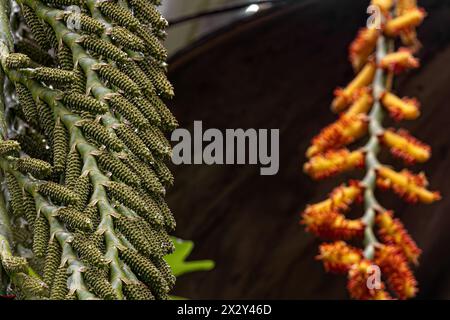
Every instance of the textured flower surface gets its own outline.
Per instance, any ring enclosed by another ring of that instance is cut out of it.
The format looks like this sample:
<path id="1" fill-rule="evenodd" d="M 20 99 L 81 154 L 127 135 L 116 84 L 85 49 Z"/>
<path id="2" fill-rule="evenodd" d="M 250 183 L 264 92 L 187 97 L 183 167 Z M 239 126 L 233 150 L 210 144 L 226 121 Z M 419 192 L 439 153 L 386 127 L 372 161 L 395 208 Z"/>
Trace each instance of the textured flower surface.
<path id="1" fill-rule="evenodd" d="M 403 129 L 383 129 L 383 120 L 387 113 L 396 121 L 417 119 L 420 115 L 420 104 L 416 98 L 400 98 L 392 92 L 394 75 L 419 67 L 421 62 L 413 55 L 420 48 L 415 29 L 422 23 L 426 15 L 425 11 L 418 7 L 415 0 L 372 0 L 372 5 L 377 6 L 382 15 L 381 30 L 369 27 L 361 29 L 349 49 L 350 60 L 356 73 L 354 78 L 346 87 L 337 89 L 331 107 L 339 116 L 338 120 L 324 128 L 312 141 L 306 153 L 308 159 L 303 168 L 305 173 L 316 179 L 328 178 L 340 173 L 365 167 L 366 175 L 359 181 L 352 181 L 335 189 L 326 200 L 307 206 L 303 213 L 301 222 L 308 231 L 321 238 L 336 242 L 321 244 L 317 258 L 323 262 L 325 271 L 348 275 L 347 289 L 351 298 L 372 300 L 401 299 L 413 298 L 418 290 L 418 285 L 409 264 L 417 264 L 421 251 L 398 218 L 392 212 L 384 209 L 375 196 L 375 189 L 390 189 L 406 201 L 416 204 L 430 204 L 440 199 L 440 193 L 428 190 L 428 181 L 423 173 L 416 174 L 406 169 L 398 171 L 377 159 L 382 146 L 386 147 L 394 157 L 401 159 L 405 165 L 427 162 L 431 156 L 431 148 Z M 355 202 L 363 202 L 364 211 L 359 218 L 351 219 L 345 216 Z M 368 135 L 367 143 L 352 150 L 352 144 L 360 140 Z M 397 38 L 403 47 L 395 49 Z M 360 242 L 363 248 L 356 246 Z"/>

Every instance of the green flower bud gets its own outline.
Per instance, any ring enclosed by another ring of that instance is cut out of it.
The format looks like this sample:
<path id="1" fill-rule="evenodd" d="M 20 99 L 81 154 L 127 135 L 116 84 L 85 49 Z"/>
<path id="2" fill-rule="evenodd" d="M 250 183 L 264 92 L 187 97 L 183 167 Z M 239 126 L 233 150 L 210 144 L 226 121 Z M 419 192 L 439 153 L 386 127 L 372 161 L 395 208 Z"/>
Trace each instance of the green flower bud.
<path id="1" fill-rule="evenodd" d="M 67 268 L 64 266 L 60 266 L 57 270 L 51 287 L 50 294 L 50 300 L 63 300 L 69 292 L 67 283 L 68 279 Z"/>
<path id="2" fill-rule="evenodd" d="M 152 154 L 145 144 L 133 130 L 129 127 L 125 125 L 120 125 L 115 131 L 117 136 L 121 139 L 128 148 L 132 152 L 136 155 L 142 160 L 148 163 L 152 163 L 155 161 Z"/>
<path id="3" fill-rule="evenodd" d="M 55 68 L 43 67 L 39 67 L 34 69 L 29 74 L 31 78 L 40 81 L 48 83 L 53 84 L 65 85 L 74 83 L 76 79 L 75 80 L 74 72 Z"/>
<path id="4" fill-rule="evenodd" d="M 141 25 L 137 27 L 137 29 L 136 33 L 140 35 L 146 44 L 146 52 L 150 55 L 157 60 L 161 61 L 165 61 L 167 58 L 167 51 L 156 36 L 150 32 L 147 28 Z"/>
<path id="5" fill-rule="evenodd" d="M 132 169 L 141 179 L 141 183 L 147 191 L 157 194 L 165 194 L 166 190 L 165 189 L 159 180 L 156 174 L 153 169 L 141 161 L 136 157 L 133 154 L 123 159 L 124 163 Z"/>
<path id="6" fill-rule="evenodd" d="M 14 168 L 19 171 L 26 174 L 27 173 L 33 176 L 38 179 L 43 179 L 49 176 L 52 172 L 52 168 L 50 164 L 42 160 L 27 157 L 25 158 L 18 158 L 14 164 Z"/>
<path id="7" fill-rule="evenodd" d="M 12 211 L 12 212 L 15 216 L 19 216 L 23 214 L 22 199 L 22 190 L 19 185 L 18 181 L 16 179 L 13 175 L 9 173 L 5 173 L 6 181 L 10 197 L 10 204 Z"/>
<path id="8" fill-rule="evenodd" d="M 42 281 L 35 277 L 32 277 L 25 274 L 20 274 L 21 281 L 22 281 L 20 290 L 21 289 L 22 293 L 25 297 L 26 298 L 30 298 L 43 297 L 48 295 L 48 286 Z"/>
<path id="9" fill-rule="evenodd" d="M 8 68 L 12 69 L 25 68 L 29 67 L 31 63 L 31 59 L 26 55 L 22 53 L 10 53 L 5 59 L 5 63 L 7 67 Z"/>
<path id="10" fill-rule="evenodd" d="M 65 169 L 69 146 L 69 136 L 67 131 L 63 123 L 58 118 L 55 124 L 53 135 L 53 155 L 54 171 L 59 174 L 65 171 Z"/>
<path id="11" fill-rule="evenodd" d="M 166 186 L 166 187 L 173 186 L 174 182 L 174 178 L 171 172 L 164 162 L 160 161 L 155 161 L 153 165 L 153 167 L 158 176 L 158 177 L 162 184 Z"/>
<path id="12" fill-rule="evenodd" d="M 26 23 L 30 29 L 31 33 L 32 33 L 33 37 L 41 48 L 46 51 L 50 49 L 50 43 L 43 26 L 43 24 L 32 9 L 26 5 L 21 5 L 21 10 Z"/>
<path id="13" fill-rule="evenodd" d="M 96 115 L 99 114 L 105 114 L 108 110 L 107 105 L 95 99 L 85 95 L 86 94 L 81 94 L 73 91 L 69 91 L 63 95 L 63 99 L 62 100 L 65 105 L 73 110 L 78 111 L 87 111 L 92 114 Z"/>
<path id="14" fill-rule="evenodd" d="M 174 95 L 174 89 L 172 85 L 169 81 L 163 68 L 162 68 L 154 61 L 145 59 L 137 63 L 144 71 L 151 80 L 158 93 L 171 99 Z"/>
<path id="15" fill-rule="evenodd" d="M 172 232 L 175 230 L 176 226 L 176 222 L 174 217 L 164 198 L 159 195 L 153 195 L 152 197 L 155 202 L 158 206 L 162 214 L 164 219 L 164 223 L 165 227 L 168 232 Z"/>
<path id="16" fill-rule="evenodd" d="M 141 280 L 149 286 L 152 292 L 157 295 L 166 293 L 169 291 L 169 287 L 167 283 L 161 273 L 150 260 L 139 254 L 136 250 L 127 248 L 123 248 L 122 250 L 119 250 L 119 255 L 122 260 L 126 263 Z"/>
<path id="17" fill-rule="evenodd" d="M 99 297 L 106 300 L 117 300 L 118 298 L 112 286 L 107 279 L 101 276 L 101 272 L 96 268 L 89 268 L 82 274 L 85 280 L 93 292 Z"/>
<path id="18" fill-rule="evenodd" d="M 37 215 L 35 201 L 32 195 L 31 196 L 28 192 L 24 192 L 23 194 L 22 201 L 22 206 L 24 215 L 29 225 L 31 230 L 34 230 L 34 226 Z"/>
<path id="19" fill-rule="evenodd" d="M 15 83 L 17 95 L 22 108 L 23 113 L 25 117 L 25 120 L 33 126 L 38 128 L 38 112 L 36 104 L 34 100 L 30 91 L 25 86 L 20 83 Z"/>
<path id="20" fill-rule="evenodd" d="M 142 129 L 147 128 L 151 125 L 138 108 L 137 108 L 120 94 L 108 95 L 107 100 L 112 109 L 119 113 L 129 121 L 135 128 Z"/>
<path id="21" fill-rule="evenodd" d="M 20 144 L 16 141 L 12 140 L 8 140 L 6 141 L 1 141 L 0 144 L 0 157 L 17 154 L 20 150 Z"/>
<path id="22" fill-rule="evenodd" d="M 73 190 L 74 190 L 75 186 L 75 184 L 77 180 L 81 174 L 82 165 L 81 158 L 76 148 L 73 148 L 69 153 L 67 158 L 67 162 L 65 174 L 65 183 L 67 187 Z"/>
<path id="23" fill-rule="evenodd" d="M 106 1 L 100 3 L 99 8 L 104 15 L 112 20 L 116 23 L 132 31 L 136 30 L 140 23 L 138 19 L 133 16 L 131 12 L 124 8 L 112 2 Z"/>
<path id="24" fill-rule="evenodd" d="M 175 285 L 176 281 L 176 277 L 173 274 L 170 265 L 162 258 L 156 258 L 151 260 L 161 273 L 166 281 L 169 287 L 169 290 L 172 290 Z"/>
<path id="25" fill-rule="evenodd" d="M 162 17 L 160 12 L 156 8 L 155 6 L 148 3 L 148 1 L 142 0 L 131 0 L 129 1 L 132 6 L 134 10 L 135 15 L 142 23 L 147 24 L 151 24 L 152 28 L 157 29 L 165 29 L 168 25 L 167 20 Z"/>
<path id="26" fill-rule="evenodd" d="M 60 204 L 75 204 L 80 201 L 80 197 L 74 192 L 68 188 L 56 183 L 52 182 L 46 182 L 39 185 L 38 190 L 39 193 L 45 196 L 47 196 L 53 201 Z"/>
<path id="27" fill-rule="evenodd" d="M 26 272 L 28 265 L 26 258 L 17 256 L 6 256 L 1 258 L 1 262 L 3 267 L 7 274 L 12 275 L 16 273 L 22 272 Z"/>
<path id="28" fill-rule="evenodd" d="M 70 49 L 66 45 L 62 44 L 60 44 L 57 51 L 57 58 L 59 66 L 60 66 L 63 70 L 72 71 L 74 67 L 72 53 Z"/>
<path id="29" fill-rule="evenodd" d="M 50 237 L 50 227 L 47 220 L 45 216 L 41 213 L 35 220 L 34 227 L 33 248 L 33 252 L 37 258 L 44 258 L 46 254 L 48 244 Z"/>
<path id="30" fill-rule="evenodd" d="M 123 285 L 123 290 L 127 300 L 155 300 L 155 298 L 149 288 L 143 283 L 139 281 L 135 281 L 131 282 L 124 282 Z"/>
<path id="31" fill-rule="evenodd" d="M 145 51 L 145 42 L 140 38 L 129 31 L 125 28 L 116 26 L 111 29 L 110 35 L 111 39 L 119 45 L 123 47 L 134 51 L 141 52 Z"/>
<path id="32" fill-rule="evenodd" d="M 161 126 L 161 119 L 158 112 L 157 111 L 148 100 L 148 99 L 142 96 L 132 96 L 130 97 L 126 97 L 128 98 L 130 102 L 132 102 L 135 107 L 137 107 L 146 118 L 151 125 L 160 126 Z"/>
<path id="33" fill-rule="evenodd" d="M 103 40 L 99 39 L 89 36 L 82 36 L 78 41 L 84 48 L 96 53 L 100 55 L 104 58 L 113 60 L 118 62 L 122 62 L 128 59 L 128 55 L 123 51 L 112 44 Z"/>
<path id="34" fill-rule="evenodd" d="M 55 277 L 57 271 L 61 263 L 61 257 L 62 251 L 61 247 L 59 243 L 56 239 L 53 239 L 48 245 L 47 253 L 45 259 L 43 274 L 43 281 L 50 287 L 52 287 L 53 281 Z"/>
<path id="35" fill-rule="evenodd" d="M 57 215 L 61 221 L 63 221 L 70 229 L 75 230 L 92 231 L 93 227 L 92 222 L 89 217 L 86 216 L 82 213 L 70 207 L 65 207 L 67 208 L 62 208 L 57 211 Z"/>
<path id="36" fill-rule="evenodd" d="M 105 63 L 100 63 L 102 64 L 97 64 L 93 66 L 93 70 L 96 70 L 103 79 L 108 80 L 110 84 L 132 95 L 140 95 L 140 89 L 138 85 L 134 81 L 121 71 L 110 65 Z"/>
<path id="37" fill-rule="evenodd" d="M 78 254 L 80 258 L 86 261 L 92 265 L 98 267 L 103 267 L 107 265 L 107 260 L 94 242 L 86 236 L 80 233 L 76 233 L 71 244 L 74 249 Z"/>
<path id="38" fill-rule="evenodd" d="M 139 136 L 146 146 L 151 150 L 153 154 L 160 156 L 169 156 L 171 153 L 171 148 L 170 144 L 167 140 L 162 132 L 158 128 L 154 127 L 149 127 L 139 132 Z"/>
<path id="39" fill-rule="evenodd" d="M 105 28 L 103 24 L 102 23 L 87 15 L 82 13 L 72 13 L 70 14 L 66 14 L 64 17 L 66 24 L 69 19 L 74 19 L 72 18 L 78 19 L 81 29 L 82 30 L 88 33 L 92 34 L 101 35 L 103 32 Z"/>
<path id="40" fill-rule="evenodd" d="M 139 177 L 115 156 L 107 152 L 100 152 L 97 156 L 97 160 L 99 164 L 103 170 L 108 171 L 112 173 L 114 177 L 131 186 L 136 186 L 140 185 L 140 181 Z"/>
<path id="41" fill-rule="evenodd" d="M 55 124 L 55 120 L 53 112 L 49 106 L 44 102 L 39 100 L 36 104 L 38 115 L 39 122 L 39 126 L 43 131 L 50 144 L 52 143 L 54 126 Z"/>
<path id="42" fill-rule="evenodd" d="M 162 128 L 166 130 L 167 131 L 171 131 L 175 129 L 179 126 L 178 122 L 167 106 L 164 103 L 158 96 L 154 95 L 155 96 L 147 97 L 151 104 L 155 107 L 158 112 L 162 122 Z"/>
<path id="43" fill-rule="evenodd" d="M 83 120 L 85 121 L 80 122 L 82 130 L 88 138 L 92 138 L 99 143 L 104 145 L 108 148 L 114 151 L 119 152 L 123 149 L 124 145 L 117 137 L 113 135 L 105 128 L 100 124 L 94 121 Z"/>

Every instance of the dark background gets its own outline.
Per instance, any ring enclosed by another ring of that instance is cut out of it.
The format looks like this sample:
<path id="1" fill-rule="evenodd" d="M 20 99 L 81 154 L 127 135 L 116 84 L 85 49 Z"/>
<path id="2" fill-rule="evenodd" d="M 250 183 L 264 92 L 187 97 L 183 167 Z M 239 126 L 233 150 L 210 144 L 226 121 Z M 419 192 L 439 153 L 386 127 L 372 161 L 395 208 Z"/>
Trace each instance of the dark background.
<path id="1" fill-rule="evenodd" d="M 179 278 L 174 294 L 195 299 L 261 298 L 266 299 L 347 299 L 345 276 L 326 275 L 320 262 L 314 260 L 320 241 L 305 232 L 299 224 L 299 214 L 307 203 L 321 201 L 332 188 L 346 179 L 349 175 L 321 182 L 311 181 L 301 170 L 309 140 L 323 127 L 336 119 L 329 109 L 334 87 L 344 85 L 353 77 L 347 56 L 348 46 L 367 19 L 366 10 L 369 1 L 351 0 L 305 1 L 272 9 L 230 26 L 196 43 L 171 59 L 170 78 L 176 87 L 176 98 L 170 104 L 182 127 L 192 128 L 193 120 L 202 120 L 204 128 L 280 128 L 280 170 L 277 176 L 260 176 L 258 166 L 222 166 L 186 165 L 175 167 L 176 186 L 169 192 L 169 202 L 178 222 L 176 235 L 184 239 L 191 239 L 197 244 L 190 259 L 213 259 L 216 263 L 215 270 L 185 275 Z M 424 48 L 419 52 L 423 67 L 396 79 L 395 89 L 400 96 L 417 96 L 423 104 L 422 117 L 417 121 L 400 123 L 433 147 L 433 158 L 426 164 L 412 169 L 416 171 L 425 170 L 433 190 L 441 190 L 444 200 L 431 206 L 406 204 L 388 192 L 378 195 L 385 207 L 394 209 L 424 252 L 415 271 L 420 285 L 419 299 L 450 299 L 450 181 L 448 177 L 449 160 L 450 36 L 450 1 L 424 0 L 420 3 L 430 14 L 419 31 Z M 400 168 L 401 164 L 383 156 L 390 163 Z M 395 125 L 387 120 L 385 126 Z"/>

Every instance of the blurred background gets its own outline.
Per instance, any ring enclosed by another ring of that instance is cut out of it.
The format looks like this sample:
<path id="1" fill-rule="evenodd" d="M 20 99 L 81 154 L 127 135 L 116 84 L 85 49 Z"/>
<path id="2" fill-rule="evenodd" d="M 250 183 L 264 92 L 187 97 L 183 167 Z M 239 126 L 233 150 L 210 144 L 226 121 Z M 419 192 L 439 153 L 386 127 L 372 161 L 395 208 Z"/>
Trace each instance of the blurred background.
<path id="1" fill-rule="evenodd" d="M 335 87 L 345 85 L 353 75 L 347 56 L 348 46 L 367 19 L 366 10 L 369 0 L 309 0 L 261 2 L 238 0 L 165 0 L 161 9 L 172 24 L 166 41 L 171 54 L 169 76 L 176 88 L 176 98 L 168 103 L 184 128 L 192 129 L 194 120 L 202 120 L 204 128 L 280 128 L 280 172 L 274 177 L 261 177 L 256 166 L 226 166 L 186 165 L 174 167 L 175 187 L 168 192 L 168 201 L 178 221 L 176 236 L 194 241 L 196 246 L 190 260 L 213 259 L 216 263 L 215 270 L 184 275 L 178 279 L 175 294 L 194 299 L 347 299 L 345 277 L 326 274 L 321 264 L 315 259 L 320 241 L 305 232 L 299 224 L 299 214 L 308 203 L 320 201 L 337 185 L 349 178 L 359 178 L 362 171 L 321 182 L 311 181 L 301 170 L 309 140 L 324 126 L 336 119 L 329 109 Z M 430 13 L 419 32 L 423 47 L 419 54 L 423 67 L 396 78 L 395 89 L 400 96 L 416 96 L 423 103 L 422 117 L 417 121 L 400 124 L 433 147 L 433 158 L 427 164 L 411 168 L 416 172 L 424 170 L 429 177 L 431 188 L 442 192 L 444 200 L 431 206 L 412 206 L 404 203 L 388 192 L 377 195 L 385 206 L 394 210 L 423 251 L 419 266 L 414 270 L 420 285 L 419 299 L 450 299 L 450 221 L 449 136 L 450 66 L 450 1 L 422 0 L 420 4 Z M 385 154 L 383 160 L 399 169 L 401 164 Z M 387 121 L 385 127 L 399 125 Z M 355 215 L 361 214 L 357 207 Z"/>

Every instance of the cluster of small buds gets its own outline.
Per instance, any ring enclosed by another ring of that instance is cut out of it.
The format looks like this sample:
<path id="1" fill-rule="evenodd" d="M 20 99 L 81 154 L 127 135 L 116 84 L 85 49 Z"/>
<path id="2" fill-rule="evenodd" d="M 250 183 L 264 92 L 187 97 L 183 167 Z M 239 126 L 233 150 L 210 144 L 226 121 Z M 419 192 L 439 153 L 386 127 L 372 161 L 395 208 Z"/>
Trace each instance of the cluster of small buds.
<path id="1" fill-rule="evenodd" d="M 407 165 L 426 162 L 431 156 L 431 148 L 403 129 L 383 129 L 382 122 L 386 113 L 396 121 L 417 119 L 420 115 L 419 102 L 413 98 L 400 98 L 391 92 L 393 75 L 421 66 L 414 54 L 419 46 L 415 30 L 426 16 L 425 10 L 418 7 L 415 0 L 372 0 L 372 4 L 378 7 L 381 14 L 381 28 L 368 27 L 361 29 L 349 50 L 350 61 L 356 73 L 355 78 L 345 87 L 336 89 L 331 109 L 340 115 L 338 120 L 324 128 L 312 141 L 306 153 L 308 159 L 303 168 L 305 173 L 317 180 L 365 167 L 367 175 L 360 181 L 353 181 L 334 190 L 326 200 L 307 206 L 302 215 L 301 224 L 305 225 L 307 231 L 323 239 L 334 242 L 320 244 L 318 259 L 322 261 L 326 271 L 348 275 L 348 290 L 351 298 L 376 300 L 413 298 L 417 292 L 417 283 L 409 264 L 417 264 L 421 251 L 398 219 L 394 218 L 393 212 L 384 209 L 375 197 L 375 188 L 390 189 L 408 202 L 430 204 L 440 199 L 440 193 L 428 190 L 428 181 L 423 173 L 415 174 L 406 169 L 398 171 L 387 165 L 381 164 L 377 158 L 381 146 L 388 148 L 393 156 L 402 160 Z M 355 202 L 363 202 L 364 212 L 358 219 L 348 219 L 345 214 Z M 365 146 L 352 150 L 349 145 L 367 135 L 369 139 Z M 400 38 L 403 46 L 394 51 L 395 38 Z M 364 249 L 352 246 L 363 239 Z"/>

